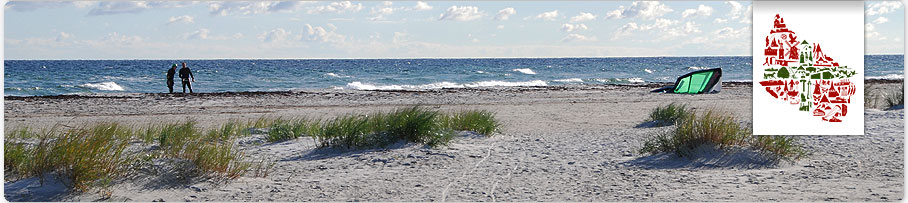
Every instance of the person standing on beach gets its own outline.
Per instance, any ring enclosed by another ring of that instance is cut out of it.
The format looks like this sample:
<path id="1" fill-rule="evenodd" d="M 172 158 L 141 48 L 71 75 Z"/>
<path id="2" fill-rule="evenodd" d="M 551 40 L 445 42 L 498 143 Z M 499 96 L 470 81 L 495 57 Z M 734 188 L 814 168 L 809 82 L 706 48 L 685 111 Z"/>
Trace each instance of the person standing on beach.
<path id="1" fill-rule="evenodd" d="M 173 93 L 174 78 L 176 71 L 177 65 L 175 64 L 173 64 L 171 68 L 167 71 L 166 81 L 169 89 L 169 93 Z"/>
<path id="2" fill-rule="evenodd" d="M 182 81 L 183 93 L 187 92 L 186 91 L 187 85 L 191 94 L 192 92 L 193 94 L 191 87 L 191 82 L 194 82 L 194 78 L 190 69 L 186 66 L 185 62 L 182 62 L 182 67 L 179 71 L 179 77 L 180 77 Z"/>

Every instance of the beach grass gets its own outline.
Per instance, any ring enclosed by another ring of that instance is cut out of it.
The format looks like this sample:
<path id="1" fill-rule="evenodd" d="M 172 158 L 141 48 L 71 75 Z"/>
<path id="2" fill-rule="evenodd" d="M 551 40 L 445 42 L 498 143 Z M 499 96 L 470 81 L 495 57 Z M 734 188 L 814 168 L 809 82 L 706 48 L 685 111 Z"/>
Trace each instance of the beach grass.
<path id="1" fill-rule="evenodd" d="M 886 91 L 886 92 L 883 97 L 886 105 L 887 109 L 890 109 L 897 106 L 903 106 L 904 104 L 904 84 L 900 84 L 899 88 Z"/>
<path id="2" fill-rule="evenodd" d="M 4 145 L 6 172 L 11 173 L 8 177 L 22 178 L 27 177 L 41 177 L 42 182 L 45 173 L 55 172 L 66 179 L 65 183 L 77 190 L 84 191 L 97 186 L 107 186 L 114 180 L 125 174 L 133 157 L 124 153 L 131 139 L 132 128 L 115 122 L 104 122 L 94 124 L 88 127 L 58 131 L 51 130 L 36 134 L 23 130 L 19 130 L 14 134 L 7 136 Z M 28 138 L 32 142 L 16 142 L 13 140 L 23 140 Z"/>
<path id="3" fill-rule="evenodd" d="M 685 104 L 671 103 L 670 104 L 662 106 L 657 107 L 651 111 L 648 118 L 645 122 L 654 122 L 656 127 L 667 126 L 676 124 L 678 121 L 686 117 L 691 114 L 693 110 Z"/>
<path id="4" fill-rule="evenodd" d="M 256 122 L 266 123 L 270 124 L 266 138 L 270 142 L 279 142 L 298 138 L 304 136 L 312 137 L 322 147 L 366 148 L 371 147 L 384 147 L 399 141 L 425 144 L 433 147 L 445 145 L 454 138 L 455 131 L 472 131 L 486 136 L 490 136 L 499 131 L 500 123 L 494 117 L 494 113 L 484 110 L 471 110 L 459 111 L 448 114 L 422 106 L 413 106 L 395 109 L 389 112 L 377 112 L 369 114 L 345 115 L 325 120 L 297 119 L 260 119 Z"/>
<path id="5" fill-rule="evenodd" d="M 452 113 L 447 116 L 443 117 L 445 120 L 444 122 L 447 127 L 453 130 L 460 131 L 472 131 L 481 134 L 490 136 L 498 132 L 501 125 L 498 120 L 495 119 L 495 113 L 485 110 L 464 110 Z"/>
<path id="6" fill-rule="evenodd" d="M 325 122 L 314 136 L 319 142 L 321 147 L 329 147 L 333 146 L 351 148 L 374 147 L 383 147 L 401 140 L 409 142 L 426 144 L 432 146 L 444 145 L 453 137 L 452 132 L 443 128 L 439 118 L 443 116 L 440 112 L 419 106 L 414 106 L 407 108 L 400 108 L 388 113 L 374 113 L 367 115 L 346 115 Z"/>
<path id="7" fill-rule="evenodd" d="M 269 130 L 266 137 L 267 141 L 272 142 L 277 142 L 284 141 L 297 138 L 302 136 L 313 135 L 317 130 L 318 122 L 305 119 L 289 119 L 291 120 L 276 119 L 270 123 Z"/>
<path id="8" fill-rule="evenodd" d="M 803 148 L 798 142 L 797 137 L 791 136 L 767 135 L 763 136 L 754 136 L 751 143 L 752 146 L 760 151 L 766 152 L 779 157 L 793 160 L 797 160 L 805 156 L 806 156 L 806 152 Z"/>
<path id="9" fill-rule="evenodd" d="M 489 136 L 499 131 L 500 125 L 490 111 L 459 111 L 449 115 L 420 105 L 364 115 L 348 115 L 327 120 L 289 119 L 262 117 L 249 121 L 232 120 L 207 130 L 200 127 L 198 122 L 193 120 L 167 123 L 155 123 L 144 126 L 130 126 L 115 122 L 90 123 L 66 129 L 53 128 L 36 132 L 26 127 L 7 131 L 4 144 L 4 161 L 7 180 L 34 177 L 43 178 L 46 173 L 55 173 L 66 178 L 71 187 L 83 191 L 97 187 L 106 187 L 127 174 L 138 174 L 141 167 L 157 160 L 186 172 L 188 176 L 230 180 L 250 174 L 255 177 L 267 176 L 276 163 L 260 157 L 251 158 L 245 155 L 235 143 L 236 139 L 249 135 L 252 128 L 269 128 L 264 139 L 271 142 L 278 142 L 308 136 L 314 138 L 321 147 L 343 147 L 352 148 L 385 146 L 401 141 L 424 144 L 432 147 L 445 145 L 453 139 L 455 131 L 472 131 Z"/>
<path id="10" fill-rule="evenodd" d="M 250 171 L 260 174 L 262 170 L 268 170 L 273 164 L 263 162 L 257 163 L 249 160 L 233 143 L 232 139 L 241 134 L 239 122 L 231 121 L 218 128 L 205 131 L 197 127 L 197 122 L 191 120 L 177 123 L 155 124 L 143 127 L 136 127 L 124 125 L 117 122 L 106 122 L 86 124 L 84 126 L 61 130 L 54 128 L 37 133 L 24 128 L 13 130 L 6 134 L 4 145 L 5 180 L 13 180 L 22 178 L 37 177 L 43 182 L 44 174 L 55 173 L 66 179 L 65 183 L 74 189 L 84 191 L 98 187 L 104 188 L 125 175 L 136 172 L 135 163 L 161 158 L 165 159 L 184 160 L 193 164 L 189 166 L 178 165 L 174 162 L 175 167 L 191 167 L 186 171 L 196 171 L 195 176 L 232 179 L 239 177 Z M 138 150 L 128 151 L 129 148 L 146 148 L 150 146 L 157 146 L 157 150 Z M 131 145 L 135 140 L 138 146 Z"/>
<path id="11" fill-rule="evenodd" d="M 750 129 L 739 124 L 733 114 L 713 109 L 709 109 L 704 112 L 691 112 L 676 122 L 676 127 L 672 129 L 648 138 L 639 152 L 644 153 L 674 153 L 683 157 L 695 157 L 694 150 L 702 145 L 713 145 L 720 148 L 735 147 L 747 147 L 771 155 L 776 159 L 797 160 L 806 153 L 799 144 L 796 137 L 786 136 L 753 136 Z"/>

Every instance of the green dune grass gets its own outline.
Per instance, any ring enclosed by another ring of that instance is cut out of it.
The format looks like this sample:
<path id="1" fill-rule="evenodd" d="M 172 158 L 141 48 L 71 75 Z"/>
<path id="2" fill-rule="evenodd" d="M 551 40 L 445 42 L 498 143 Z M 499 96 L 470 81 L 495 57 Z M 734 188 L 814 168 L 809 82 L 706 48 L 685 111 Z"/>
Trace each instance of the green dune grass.
<path id="1" fill-rule="evenodd" d="M 55 173 L 66 178 L 74 189 L 86 191 L 92 188 L 104 188 L 128 174 L 139 174 L 140 166 L 151 165 L 154 160 L 161 160 L 192 177 L 209 178 L 230 180 L 250 174 L 254 177 L 265 177 L 276 164 L 263 157 L 248 157 L 234 144 L 236 139 L 249 136 L 252 128 L 268 129 L 264 139 L 270 142 L 279 142 L 310 135 L 323 147 L 345 147 L 349 148 L 380 147 L 400 141 L 425 144 L 432 147 L 446 145 L 453 139 L 455 131 L 472 131 L 489 136 L 498 131 L 500 125 L 491 111 L 463 111 L 447 114 L 426 107 L 414 106 L 394 110 L 390 112 L 379 112 L 366 115 L 348 115 L 326 120 L 270 118 L 265 116 L 249 121 L 232 120 L 210 129 L 202 129 L 196 120 L 168 123 L 155 123 L 144 126 L 129 126 L 116 122 L 87 123 L 81 126 L 64 129 L 54 128 L 37 132 L 27 127 L 8 130 L 5 134 L 4 151 L 5 177 L 7 181 L 32 177 L 43 178 L 46 173 Z"/>
<path id="2" fill-rule="evenodd" d="M 735 146 L 750 148 L 768 154 L 777 159 L 796 160 L 804 156 L 805 152 L 798 143 L 797 137 L 791 136 L 753 136 L 750 129 L 739 124 L 732 113 L 709 109 L 704 112 L 691 112 L 678 120 L 675 128 L 655 135 L 646 139 L 640 151 L 642 153 L 674 153 L 683 157 L 694 157 L 694 149 L 704 145 L 713 145 L 722 148 Z"/>

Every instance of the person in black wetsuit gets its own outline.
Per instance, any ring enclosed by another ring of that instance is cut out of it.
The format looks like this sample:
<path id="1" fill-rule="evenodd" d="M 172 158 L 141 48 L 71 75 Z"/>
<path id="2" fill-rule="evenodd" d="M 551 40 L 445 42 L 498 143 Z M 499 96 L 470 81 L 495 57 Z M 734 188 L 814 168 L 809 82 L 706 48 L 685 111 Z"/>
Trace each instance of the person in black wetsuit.
<path id="1" fill-rule="evenodd" d="M 194 78 L 190 69 L 186 66 L 185 62 L 182 62 L 182 67 L 179 71 L 179 77 L 181 78 L 182 82 L 183 89 L 183 93 L 187 92 L 186 91 L 187 85 L 191 94 L 193 92 L 191 88 L 191 82 L 194 82 Z"/>
<path id="2" fill-rule="evenodd" d="M 166 80 L 168 88 L 169 88 L 169 93 L 173 93 L 174 78 L 176 71 L 177 66 L 178 65 L 174 64 L 172 66 L 167 72 Z"/>

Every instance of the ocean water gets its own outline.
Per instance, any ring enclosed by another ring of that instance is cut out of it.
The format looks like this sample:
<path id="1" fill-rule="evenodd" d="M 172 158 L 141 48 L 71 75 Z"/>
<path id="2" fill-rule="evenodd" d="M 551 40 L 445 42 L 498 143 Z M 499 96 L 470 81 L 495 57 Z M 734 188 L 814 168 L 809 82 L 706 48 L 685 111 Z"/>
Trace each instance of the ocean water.
<path id="1" fill-rule="evenodd" d="M 620 84 L 654 82 L 674 82 L 677 76 L 696 70 L 711 68 L 723 68 L 723 81 L 751 81 L 751 56 L 727 57 L 630 57 L 608 58 L 520 58 L 498 59 L 316 59 L 286 60 L 184 60 L 192 70 L 197 82 L 192 84 L 194 92 L 256 91 L 276 91 L 310 89 L 340 89 L 385 90 L 451 88 L 501 86 L 543 86 L 573 84 Z M 170 65 L 182 60 L 4 60 L 4 96 L 52 95 L 90 93 L 156 93 L 167 92 L 165 77 Z M 867 78 L 903 78 L 904 55 L 867 55 L 865 59 L 865 74 Z M 181 91 L 179 78 L 176 78 L 175 91 Z"/>

